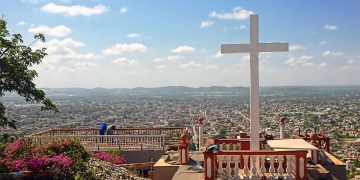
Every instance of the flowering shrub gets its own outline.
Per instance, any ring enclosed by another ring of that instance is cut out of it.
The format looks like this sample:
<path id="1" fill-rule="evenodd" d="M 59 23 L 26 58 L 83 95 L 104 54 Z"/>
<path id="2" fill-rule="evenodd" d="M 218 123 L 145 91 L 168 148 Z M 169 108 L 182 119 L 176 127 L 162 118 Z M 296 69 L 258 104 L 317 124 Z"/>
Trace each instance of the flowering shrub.
<path id="1" fill-rule="evenodd" d="M 40 156 L 42 157 L 30 157 L 26 159 L 27 164 L 28 168 L 34 172 L 38 172 L 46 167 L 48 162 L 48 157 L 44 156 Z"/>
<path id="2" fill-rule="evenodd" d="M 6 147 L 4 152 L 5 156 L 6 157 L 15 159 L 23 157 L 31 156 L 32 154 L 32 150 L 31 141 L 27 141 L 23 138 L 21 138 L 16 141 L 12 143 L 9 143 Z"/>
<path id="3" fill-rule="evenodd" d="M 42 154 L 44 154 L 52 157 L 53 156 L 58 155 L 63 153 L 65 155 L 75 159 L 82 160 L 87 159 L 89 156 L 88 152 L 85 149 L 81 144 L 80 142 L 73 140 L 64 139 L 62 140 L 54 141 L 41 147 L 42 148 L 37 149 L 37 153 Z"/>
<path id="4" fill-rule="evenodd" d="M 57 179 L 69 179 L 69 177 L 74 177 L 75 175 L 86 179 L 92 179 L 92 174 L 87 171 L 84 161 L 88 158 L 89 154 L 79 142 L 71 140 L 66 140 L 66 139 L 53 142 L 36 148 L 31 145 L 31 141 L 23 138 L 11 143 L 7 144 L 4 151 L 4 155 L 0 157 L 0 173 L 4 173 L 22 171 L 31 171 L 35 177 L 39 171 Z"/>
<path id="5" fill-rule="evenodd" d="M 114 164 L 122 164 L 126 163 L 126 160 L 120 156 L 112 154 L 105 152 L 97 152 L 93 154 L 94 157 L 99 159 L 102 160 L 107 161 Z"/>
<path id="6" fill-rule="evenodd" d="M 16 161 L 15 162 L 12 167 L 11 167 L 13 171 L 18 171 L 26 167 L 26 160 L 25 159 L 21 159 Z"/>
<path id="7" fill-rule="evenodd" d="M 50 158 L 49 159 L 48 161 L 51 163 L 55 164 L 54 165 L 63 169 L 67 169 L 71 167 L 72 161 L 72 159 L 71 158 L 64 155 L 65 154 L 59 154 L 61 155 L 57 155 Z"/>

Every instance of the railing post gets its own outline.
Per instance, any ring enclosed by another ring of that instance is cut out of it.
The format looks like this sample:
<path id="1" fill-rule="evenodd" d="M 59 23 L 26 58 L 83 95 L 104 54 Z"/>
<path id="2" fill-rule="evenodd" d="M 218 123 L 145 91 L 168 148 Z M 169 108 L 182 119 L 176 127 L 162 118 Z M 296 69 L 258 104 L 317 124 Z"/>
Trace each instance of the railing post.
<path id="1" fill-rule="evenodd" d="M 180 143 L 179 147 L 180 157 L 180 164 L 184 165 L 188 164 L 189 155 L 188 146 L 188 145 L 184 143 Z"/>
<path id="2" fill-rule="evenodd" d="M 215 160 L 213 152 L 205 152 L 207 151 L 203 152 L 204 156 L 204 179 L 207 180 L 212 180 L 216 179 L 215 174 L 216 176 L 215 165 Z"/>
<path id="3" fill-rule="evenodd" d="M 180 157 L 180 163 L 181 165 L 185 165 L 188 164 L 189 154 L 189 147 L 188 136 L 188 132 L 186 131 L 181 135 L 180 140 L 181 140 L 178 148 L 179 149 Z"/>
<path id="4" fill-rule="evenodd" d="M 295 159 L 295 179 L 298 180 L 307 180 L 306 163 L 306 157 L 307 151 L 302 151 L 300 152 L 296 152 Z"/>

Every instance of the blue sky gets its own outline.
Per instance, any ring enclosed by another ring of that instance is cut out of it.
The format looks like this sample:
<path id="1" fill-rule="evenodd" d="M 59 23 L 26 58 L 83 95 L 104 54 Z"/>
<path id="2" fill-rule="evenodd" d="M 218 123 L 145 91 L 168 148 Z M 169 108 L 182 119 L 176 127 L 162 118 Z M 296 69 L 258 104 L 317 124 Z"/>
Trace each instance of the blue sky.
<path id="1" fill-rule="evenodd" d="M 204 86 L 248 86 L 250 82 L 249 75 L 249 58 L 247 54 L 220 55 L 220 43 L 249 43 L 249 13 L 259 13 L 260 42 L 289 42 L 290 51 L 278 53 L 260 53 L 260 86 L 307 85 L 360 85 L 360 12 L 360 2 L 355 0 L 343 1 L 328 0 L 316 1 L 309 0 L 295 1 L 278 0 L 274 1 L 246 0 L 232 1 L 199 0 L 195 1 L 186 0 L 176 1 L 163 0 L 159 1 L 137 0 L 106 1 L 94 0 L 79 1 L 71 0 L 18 0 L 4 0 L 0 7 L 0 11 L 4 16 L 12 33 L 21 33 L 28 45 L 35 33 L 44 33 L 47 39 L 46 43 L 35 43 L 32 48 L 48 47 L 48 55 L 41 64 L 35 67 L 39 74 L 36 82 L 39 87 L 83 87 L 87 88 L 102 87 L 108 88 L 125 87 L 153 87 L 175 85 L 183 85 L 195 87 Z"/>

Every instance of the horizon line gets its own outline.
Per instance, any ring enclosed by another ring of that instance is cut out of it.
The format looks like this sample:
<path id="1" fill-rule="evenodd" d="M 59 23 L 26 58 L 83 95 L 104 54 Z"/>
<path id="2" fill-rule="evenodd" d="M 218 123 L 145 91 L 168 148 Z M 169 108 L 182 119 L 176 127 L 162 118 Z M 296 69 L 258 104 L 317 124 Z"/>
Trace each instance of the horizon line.
<path id="1" fill-rule="evenodd" d="M 195 88 L 193 89 L 200 88 L 207 88 L 216 87 L 235 88 L 239 88 L 237 87 L 244 88 L 250 88 L 250 86 L 220 86 L 222 85 L 216 86 L 218 85 L 210 86 L 198 86 L 198 87 L 182 85 L 168 85 L 170 86 L 166 86 L 146 87 L 141 86 L 135 87 L 96 87 L 92 88 L 84 87 L 39 87 L 39 89 L 128 89 L 147 88 L 152 89 L 156 88 L 175 87 L 180 87 Z M 260 86 L 260 88 L 280 87 L 360 87 L 360 85 L 278 85 L 270 86 L 264 85 L 266 86 Z"/>

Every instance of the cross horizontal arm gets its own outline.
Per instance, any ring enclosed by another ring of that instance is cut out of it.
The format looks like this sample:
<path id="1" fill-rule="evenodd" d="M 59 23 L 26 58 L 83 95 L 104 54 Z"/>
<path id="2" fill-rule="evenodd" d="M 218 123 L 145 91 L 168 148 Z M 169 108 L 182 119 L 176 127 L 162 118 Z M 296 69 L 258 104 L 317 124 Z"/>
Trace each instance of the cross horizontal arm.
<path id="1" fill-rule="evenodd" d="M 273 52 L 288 51 L 288 43 L 259 43 L 257 49 L 260 52 Z"/>
<path id="2" fill-rule="evenodd" d="M 222 44 L 221 47 L 221 52 L 222 54 L 233 53 L 249 53 L 251 50 L 251 46 L 248 44 Z"/>

